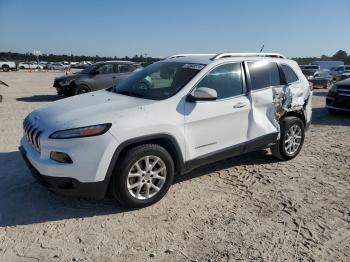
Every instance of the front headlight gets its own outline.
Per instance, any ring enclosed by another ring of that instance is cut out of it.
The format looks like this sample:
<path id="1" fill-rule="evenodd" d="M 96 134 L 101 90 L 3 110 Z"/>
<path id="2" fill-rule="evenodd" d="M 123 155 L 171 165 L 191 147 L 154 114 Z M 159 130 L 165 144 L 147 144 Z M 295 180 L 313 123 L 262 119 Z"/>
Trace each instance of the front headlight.
<path id="1" fill-rule="evenodd" d="M 66 86 L 71 84 L 72 82 L 73 84 L 74 79 L 71 79 L 67 80 L 63 80 L 58 83 L 62 86 Z"/>
<path id="2" fill-rule="evenodd" d="M 105 124 L 96 125 L 90 126 L 77 128 L 65 130 L 57 131 L 50 135 L 49 138 L 54 139 L 66 139 L 75 138 L 88 137 L 101 135 L 107 132 L 110 128 L 112 124 L 111 123 L 107 123 Z"/>

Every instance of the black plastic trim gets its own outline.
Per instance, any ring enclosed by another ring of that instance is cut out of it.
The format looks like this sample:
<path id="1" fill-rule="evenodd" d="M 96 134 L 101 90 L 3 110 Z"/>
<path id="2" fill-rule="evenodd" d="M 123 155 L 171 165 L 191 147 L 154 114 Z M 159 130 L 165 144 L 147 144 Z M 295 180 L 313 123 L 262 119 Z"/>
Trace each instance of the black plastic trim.
<path id="1" fill-rule="evenodd" d="M 186 162 L 184 162 L 181 150 L 175 138 L 168 134 L 158 134 L 143 136 L 128 140 L 119 145 L 113 155 L 104 180 L 99 182 L 87 183 L 80 182 L 73 178 L 65 177 L 56 177 L 46 176 L 39 173 L 30 162 L 26 156 L 26 152 L 22 146 L 19 149 L 23 158 L 24 159 L 32 174 L 39 182 L 50 190 L 58 193 L 70 196 L 89 197 L 98 199 L 102 199 L 106 196 L 110 179 L 113 173 L 114 169 L 122 151 L 129 146 L 140 143 L 162 139 L 164 139 L 171 143 L 174 149 L 176 165 L 178 167 L 177 174 L 185 174 L 198 167 L 207 164 L 256 150 L 264 148 L 277 142 L 278 132 L 271 134 L 265 135 L 243 143 L 214 152 Z"/>
<path id="2" fill-rule="evenodd" d="M 105 181 L 86 183 L 81 182 L 73 178 L 67 177 L 54 177 L 43 175 L 31 164 L 26 155 L 27 154 L 24 148 L 21 146 L 19 150 L 33 177 L 42 185 L 47 188 L 51 191 L 56 192 L 60 194 L 68 196 L 83 197 L 87 197 L 97 199 L 102 199 L 105 197 L 106 189 Z"/>
<path id="3" fill-rule="evenodd" d="M 112 176 L 114 169 L 122 151 L 129 146 L 136 144 L 138 144 L 144 142 L 151 142 L 155 140 L 164 139 L 171 143 L 175 150 L 176 158 L 174 161 L 180 172 L 185 169 L 184 166 L 184 162 L 182 153 L 179 145 L 178 144 L 176 139 L 172 136 L 168 134 L 162 133 L 158 134 L 156 134 L 143 136 L 131 139 L 124 142 L 120 144 L 113 154 L 112 159 L 109 165 L 104 182 L 105 182 L 106 189 L 105 187 L 107 193 L 108 186 L 110 179 Z"/>
<path id="4" fill-rule="evenodd" d="M 189 161 L 185 163 L 185 168 L 182 173 L 186 173 L 198 167 L 228 158 L 236 156 L 256 150 L 264 148 L 272 144 L 276 143 L 278 135 L 278 131 L 274 133 L 268 134 L 237 145 L 233 146 L 217 151 L 205 155 L 194 159 Z"/>

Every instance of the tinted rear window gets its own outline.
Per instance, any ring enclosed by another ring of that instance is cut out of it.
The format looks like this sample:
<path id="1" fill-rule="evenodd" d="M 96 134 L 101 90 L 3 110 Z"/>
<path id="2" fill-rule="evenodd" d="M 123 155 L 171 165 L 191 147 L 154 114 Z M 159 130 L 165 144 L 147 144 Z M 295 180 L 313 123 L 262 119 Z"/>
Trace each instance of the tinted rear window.
<path id="1" fill-rule="evenodd" d="M 288 65 L 282 64 L 281 67 L 286 79 L 287 83 L 291 83 L 295 82 L 299 80 L 296 74 L 295 73 Z"/>
<path id="2" fill-rule="evenodd" d="M 276 63 L 264 61 L 260 61 L 256 62 L 248 62 L 248 66 L 251 82 L 251 86 L 252 90 L 255 90 L 264 88 L 272 86 L 277 86 L 281 84 L 279 71 Z"/>

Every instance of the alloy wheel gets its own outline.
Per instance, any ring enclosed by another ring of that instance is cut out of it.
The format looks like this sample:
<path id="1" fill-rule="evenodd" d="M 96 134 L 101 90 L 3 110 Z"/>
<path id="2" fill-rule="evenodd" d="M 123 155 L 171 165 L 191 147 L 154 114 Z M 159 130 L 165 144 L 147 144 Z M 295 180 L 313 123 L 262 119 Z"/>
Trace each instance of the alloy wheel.
<path id="1" fill-rule="evenodd" d="M 298 150 L 301 144 L 302 140 L 302 130 L 299 125 L 295 125 L 297 124 L 291 126 L 286 134 L 286 138 L 284 142 L 285 146 L 285 149 L 286 153 L 290 155 L 294 155 Z"/>
<path id="2" fill-rule="evenodd" d="M 151 198 L 158 194 L 164 185 L 166 180 L 167 171 L 166 166 L 163 160 L 157 156 L 149 155 L 141 158 L 134 163 L 131 168 L 128 174 L 127 181 L 127 187 L 130 194 L 136 199 L 143 200 Z"/>

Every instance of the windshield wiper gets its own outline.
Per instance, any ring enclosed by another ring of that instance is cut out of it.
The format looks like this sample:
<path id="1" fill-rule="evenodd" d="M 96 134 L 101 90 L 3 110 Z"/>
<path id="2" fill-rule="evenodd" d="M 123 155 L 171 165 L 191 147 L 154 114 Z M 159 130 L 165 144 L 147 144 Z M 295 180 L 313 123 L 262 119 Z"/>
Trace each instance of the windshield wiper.
<path id="1" fill-rule="evenodd" d="M 120 91 L 116 91 L 116 93 L 125 95 L 130 96 L 132 96 L 140 98 L 144 98 L 144 95 L 136 93 L 131 91 L 122 90 Z"/>

